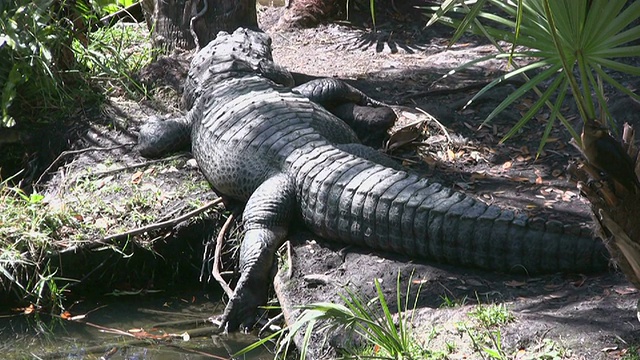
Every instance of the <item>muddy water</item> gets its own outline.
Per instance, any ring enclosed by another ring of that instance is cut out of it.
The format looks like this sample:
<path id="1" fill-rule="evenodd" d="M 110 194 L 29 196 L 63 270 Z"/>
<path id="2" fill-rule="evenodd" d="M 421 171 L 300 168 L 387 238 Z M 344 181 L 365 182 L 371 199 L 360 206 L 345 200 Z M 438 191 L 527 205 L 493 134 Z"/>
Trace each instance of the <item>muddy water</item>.
<path id="1" fill-rule="evenodd" d="M 73 316 L 86 315 L 83 319 L 76 321 L 66 321 L 41 314 L 39 323 L 33 315 L 16 314 L 0 315 L 0 359 L 98 359 L 102 358 L 111 360 L 136 359 L 229 359 L 232 354 L 257 340 L 255 336 L 239 334 L 223 335 L 213 335 L 206 328 L 212 325 L 196 322 L 221 311 L 223 305 L 210 302 L 205 297 L 199 298 L 190 295 L 186 298 L 157 296 L 152 298 L 139 296 L 111 298 L 107 301 L 95 302 L 86 301 L 73 307 L 71 312 Z M 263 348 L 254 351 L 243 358 L 247 359 L 273 359 L 273 355 Z M 193 334 L 187 342 L 181 335 L 169 338 L 168 334 L 182 335 L 186 332 Z M 165 323 L 177 321 L 189 323 L 174 325 Z M 206 335 L 197 337 L 197 331 L 204 331 Z M 123 334 L 119 331 L 133 335 L 137 334 L 139 338 Z"/>

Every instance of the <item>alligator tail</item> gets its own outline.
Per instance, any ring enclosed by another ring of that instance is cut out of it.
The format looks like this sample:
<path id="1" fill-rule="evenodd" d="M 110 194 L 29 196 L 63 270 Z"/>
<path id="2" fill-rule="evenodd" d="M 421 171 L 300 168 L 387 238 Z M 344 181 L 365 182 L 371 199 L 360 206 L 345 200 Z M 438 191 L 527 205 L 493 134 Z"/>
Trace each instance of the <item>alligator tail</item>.
<path id="1" fill-rule="evenodd" d="M 441 185 L 405 172 L 387 168 L 337 150 L 328 151 L 325 156 L 306 158 L 297 168 L 297 179 L 304 179 L 297 186 L 304 222 L 319 235 L 331 239 L 381 250 L 390 251 L 439 262 L 505 272 L 524 272 L 529 274 L 558 272 L 598 272 L 609 265 L 604 244 L 594 237 L 588 228 L 563 224 L 557 221 L 532 218 L 490 205 Z"/>

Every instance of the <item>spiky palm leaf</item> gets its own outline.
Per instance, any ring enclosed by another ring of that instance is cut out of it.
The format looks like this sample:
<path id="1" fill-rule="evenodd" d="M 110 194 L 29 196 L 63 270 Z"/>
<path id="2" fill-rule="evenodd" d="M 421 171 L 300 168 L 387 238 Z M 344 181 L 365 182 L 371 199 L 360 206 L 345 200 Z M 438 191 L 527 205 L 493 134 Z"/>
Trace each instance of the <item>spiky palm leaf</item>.
<path id="1" fill-rule="evenodd" d="M 524 67 L 518 67 L 490 83 L 471 99 L 470 103 L 505 79 L 537 70 L 537 74 L 528 80 L 522 87 L 502 101 L 485 119 L 486 124 L 515 101 L 531 91 L 538 93 L 538 100 L 505 136 L 504 141 L 517 132 L 546 105 L 552 110 L 547 131 L 556 119 L 560 119 L 579 144 L 578 134 L 565 119 L 561 110 L 566 92 L 571 89 L 583 120 L 598 118 L 595 111 L 600 108 L 607 120 L 611 120 L 600 79 L 640 102 L 640 97 L 628 89 L 610 74 L 614 71 L 640 76 L 640 68 L 623 62 L 622 58 L 640 55 L 640 46 L 627 44 L 640 39 L 640 26 L 632 24 L 634 20 L 640 18 L 640 2 L 599 0 L 520 0 L 516 2 L 496 0 L 464 1 L 447 0 L 438 8 L 430 8 L 434 13 L 430 23 L 438 21 L 458 28 L 451 41 L 457 41 L 466 30 L 486 36 L 496 45 L 496 52 L 458 68 L 463 69 L 481 61 L 495 58 L 534 59 Z M 498 41 L 507 41 L 514 45 L 509 50 L 498 45 Z M 555 102 L 551 102 L 554 94 L 560 94 Z M 492 10 L 486 10 L 485 4 L 493 5 Z M 454 14 L 465 15 L 462 19 Z"/>

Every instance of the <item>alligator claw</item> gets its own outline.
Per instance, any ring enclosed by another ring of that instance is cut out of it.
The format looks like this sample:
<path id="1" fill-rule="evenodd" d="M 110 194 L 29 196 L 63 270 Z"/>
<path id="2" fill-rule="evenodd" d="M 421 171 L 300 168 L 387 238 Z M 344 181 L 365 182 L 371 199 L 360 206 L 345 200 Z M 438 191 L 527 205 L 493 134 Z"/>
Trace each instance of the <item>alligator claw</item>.
<path id="1" fill-rule="evenodd" d="M 252 284 L 252 286 L 240 280 L 226 307 L 221 319 L 221 323 L 220 327 L 226 332 L 233 332 L 237 330 L 246 331 L 252 329 L 255 324 L 259 307 L 267 302 L 267 295 L 268 289 L 263 285 Z M 270 283 L 266 282 L 267 286 Z"/>

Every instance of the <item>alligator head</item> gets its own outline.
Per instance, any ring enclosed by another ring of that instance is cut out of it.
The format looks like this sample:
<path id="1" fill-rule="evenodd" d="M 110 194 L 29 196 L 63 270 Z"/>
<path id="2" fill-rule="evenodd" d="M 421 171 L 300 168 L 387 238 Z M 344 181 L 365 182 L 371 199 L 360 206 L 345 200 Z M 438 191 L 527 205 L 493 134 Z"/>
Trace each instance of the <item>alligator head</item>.
<path id="1" fill-rule="evenodd" d="M 272 62 L 271 45 L 271 40 L 269 36 L 262 32 L 242 28 L 238 28 L 231 34 L 224 31 L 219 32 L 216 38 L 198 52 L 193 58 L 185 86 L 184 99 L 186 108 L 190 109 L 208 83 L 216 83 L 227 78 L 242 76 L 242 73 L 260 73 L 264 61 Z"/>

